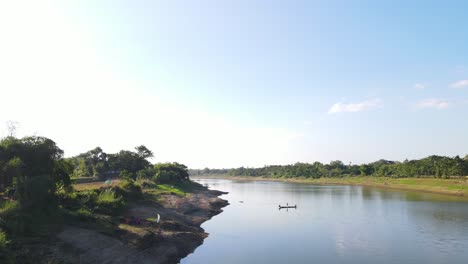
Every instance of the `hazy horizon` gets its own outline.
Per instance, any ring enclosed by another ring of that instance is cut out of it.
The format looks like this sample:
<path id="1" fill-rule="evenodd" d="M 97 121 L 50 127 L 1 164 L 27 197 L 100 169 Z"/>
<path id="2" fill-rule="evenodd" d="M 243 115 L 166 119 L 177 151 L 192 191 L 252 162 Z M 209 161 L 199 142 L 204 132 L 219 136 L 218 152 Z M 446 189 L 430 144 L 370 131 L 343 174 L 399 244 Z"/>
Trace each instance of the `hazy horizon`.
<path id="1" fill-rule="evenodd" d="M 7 1 L 0 3 L 0 137 L 8 135 L 5 124 L 9 119 L 19 122 L 18 136 L 35 134 L 52 138 L 69 157 L 99 146 L 109 153 L 143 144 L 155 153 L 155 161 L 177 161 L 193 168 L 233 168 L 320 161 L 326 163 L 335 160 L 356 164 L 385 159 L 399 161 L 422 158 L 430 155 L 461 156 L 468 154 L 468 51 L 465 46 L 468 40 L 468 28 L 459 22 L 465 21 L 468 2 L 386 1 L 348 2 L 328 1 L 193 1 L 69 1 Z"/>

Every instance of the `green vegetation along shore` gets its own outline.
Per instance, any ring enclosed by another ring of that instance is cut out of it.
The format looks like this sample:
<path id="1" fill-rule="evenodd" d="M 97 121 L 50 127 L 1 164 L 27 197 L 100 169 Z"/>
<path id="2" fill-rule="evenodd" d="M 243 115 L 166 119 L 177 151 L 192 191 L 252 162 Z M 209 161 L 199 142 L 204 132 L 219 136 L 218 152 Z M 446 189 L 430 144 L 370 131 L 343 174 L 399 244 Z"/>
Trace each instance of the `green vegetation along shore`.
<path id="1" fill-rule="evenodd" d="M 335 178 L 339 178 L 347 176 L 369 176 L 399 178 L 414 178 L 423 177 L 444 178 L 461 177 L 468 176 L 468 154 L 463 159 L 459 156 L 451 157 L 434 155 L 418 160 L 406 160 L 402 162 L 386 160 L 382 159 L 371 163 L 358 165 L 354 164 L 347 165 L 338 160 L 325 164 L 319 162 L 309 163 L 297 163 L 290 165 L 273 165 L 256 168 L 248 168 L 244 167 L 229 169 L 213 169 L 207 168 L 200 170 L 189 170 L 189 174 L 193 176 L 204 175 L 254 176 L 258 176 L 276 178 L 293 178 L 297 177 L 312 178 L 319 178 L 324 177 Z"/>
<path id="2" fill-rule="evenodd" d="M 402 190 L 428 192 L 438 194 L 462 196 L 468 197 L 468 179 L 463 178 L 453 179 L 416 178 L 391 178 L 387 177 L 357 176 L 353 177 L 349 176 L 338 178 L 323 177 L 314 179 L 314 178 L 297 177 L 291 178 L 275 178 L 258 176 L 254 177 L 248 176 L 230 176 L 223 174 L 218 175 L 204 175 L 194 176 L 191 178 L 207 178 L 220 179 L 243 180 L 270 181 L 274 181 L 291 182 L 323 185 L 354 185 L 376 187 Z"/>
<path id="3" fill-rule="evenodd" d="M 139 146 L 133 151 L 124 150 L 114 154 L 109 154 L 97 148 L 72 158 L 64 158 L 62 150 L 50 139 L 36 136 L 20 138 L 10 136 L 0 140 L 0 263 L 176 263 L 199 246 L 207 235 L 200 226 L 204 221 L 221 212 L 221 208 L 227 205 L 226 201 L 217 197 L 223 193 L 210 190 L 189 180 L 187 166 L 177 163 L 152 164 L 147 160 L 154 154 L 144 146 Z"/>
<path id="4" fill-rule="evenodd" d="M 468 185 L 467 181 L 468 171 L 468 154 L 463 159 L 458 156 L 448 157 L 434 155 L 418 160 L 406 160 L 402 162 L 385 160 L 382 159 L 372 163 L 357 165 L 347 165 L 340 161 L 333 161 L 328 164 L 323 164 L 319 162 L 309 163 L 297 163 L 290 165 L 274 165 L 257 168 L 247 168 L 243 167 L 230 169 L 215 169 L 189 170 L 189 174 L 193 177 L 208 177 L 253 180 L 270 180 L 313 183 L 318 184 L 338 184 L 370 186 L 430 192 L 463 196 L 468 196 Z"/>

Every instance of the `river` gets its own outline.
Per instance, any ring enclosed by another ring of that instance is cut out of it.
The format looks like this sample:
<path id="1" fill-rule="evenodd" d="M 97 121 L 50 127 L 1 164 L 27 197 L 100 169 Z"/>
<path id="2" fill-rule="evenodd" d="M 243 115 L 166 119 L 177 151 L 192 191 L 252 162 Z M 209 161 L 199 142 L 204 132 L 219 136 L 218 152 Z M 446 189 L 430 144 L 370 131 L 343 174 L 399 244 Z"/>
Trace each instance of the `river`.
<path id="1" fill-rule="evenodd" d="M 222 197 L 230 202 L 223 212 L 201 225 L 210 235 L 199 248 L 180 262 L 184 264 L 277 263 L 446 263 L 468 263 L 468 200 L 458 197 L 356 186 L 327 186 L 265 181 L 245 181 L 218 179 L 198 179 L 196 181 L 213 189 L 230 192 Z M 278 204 L 297 204 L 297 209 L 278 209 Z"/>

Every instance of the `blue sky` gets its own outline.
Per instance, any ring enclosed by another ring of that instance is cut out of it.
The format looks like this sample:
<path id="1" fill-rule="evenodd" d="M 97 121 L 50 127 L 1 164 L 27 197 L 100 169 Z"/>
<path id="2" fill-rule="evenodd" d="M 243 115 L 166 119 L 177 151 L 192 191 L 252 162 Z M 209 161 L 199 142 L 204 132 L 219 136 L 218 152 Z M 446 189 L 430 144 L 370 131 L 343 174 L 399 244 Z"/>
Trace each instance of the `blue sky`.
<path id="1" fill-rule="evenodd" d="M 464 1 L 138 1 L 71 1 L 14 2 L 0 4 L 0 29 L 4 38 L 0 45 L 0 90 L 3 98 L 20 98 L 0 105 L 0 121 L 15 120 L 20 124 L 19 134 L 35 133 L 53 138 L 71 156 L 99 145 L 109 152 L 144 144 L 156 152 L 155 161 L 179 161 L 196 168 L 209 167 L 261 166 L 269 164 L 339 160 L 355 163 L 369 162 L 382 158 L 399 160 L 419 158 L 434 154 L 451 156 L 468 154 L 468 80 L 468 29 L 466 25 L 468 4 Z"/>

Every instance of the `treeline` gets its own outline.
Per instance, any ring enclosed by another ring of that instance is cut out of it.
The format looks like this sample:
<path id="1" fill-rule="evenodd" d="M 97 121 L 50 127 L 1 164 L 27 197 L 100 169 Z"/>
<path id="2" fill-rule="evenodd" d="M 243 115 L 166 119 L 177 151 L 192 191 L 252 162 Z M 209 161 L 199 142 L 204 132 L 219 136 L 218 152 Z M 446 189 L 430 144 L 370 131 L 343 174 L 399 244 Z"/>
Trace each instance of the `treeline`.
<path id="1" fill-rule="evenodd" d="M 333 161 L 328 164 L 323 164 L 319 162 L 309 163 L 298 163 L 291 165 L 277 165 L 267 166 L 260 168 L 247 168 L 243 167 L 231 169 L 210 169 L 206 168 L 202 170 L 190 170 L 190 175 L 218 175 L 241 176 L 257 176 L 277 178 L 291 178 L 295 177 L 314 178 L 329 177 L 362 176 L 391 177 L 399 178 L 402 177 L 430 177 L 443 178 L 468 176 L 468 155 L 463 159 L 458 156 L 452 157 L 437 156 L 433 155 L 419 160 L 407 160 L 400 162 L 385 160 L 380 160 L 372 163 L 359 165 L 346 165 L 340 161 Z"/>
<path id="2" fill-rule="evenodd" d="M 164 163 L 152 164 L 147 160 L 153 156 L 153 152 L 143 145 L 136 147 L 134 151 L 122 150 L 114 154 L 107 154 L 99 147 L 71 158 L 63 158 L 64 153 L 53 140 L 43 137 L 25 137 L 20 139 L 10 136 L 0 140 L 0 192 L 14 195 L 25 206 L 33 206 L 41 192 L 45 194 L 51 194 L 59 187 L 69 187 L 74 178 L 91 177 L 99 177 L 103 179 L 116 178 L 122 178 L 134 180 L 138 178 L 152 179 L 159 183 L 175 183 L 189 180 L 188 170 L 186 166 L 175 162 L 171 163 Z M 39 187 L 45 190 L 38 191 Z"/>
<path id="3" fill-rule="evenodd" d="M 195 169 L 189 169 L 189 175 L 193 176 L 208 175 L 224 175 L 228 174 L 231 169 L 213 169 L 205 168 L 201 170 Z"/>
<path id="4" fill-rule="evenodd" d="M 185 165 L 177 163 L 161 163 L 153 165 L 147 160 L 154 156 L 153 152 L 143 145 L 135 147 L 135 151 L 123 150 L 116 153 L 106 153 L 99 146 L 89 151 L 67 159 L 66 162 L 72 166 L 73 170 L 70 178 L 97 177 L 103 179 L 114 178 L 118 177 L 136 180 L 138 178 L 153 179 L 160 183 L 175 183 L 189 180 L 188 168 Z"/>

